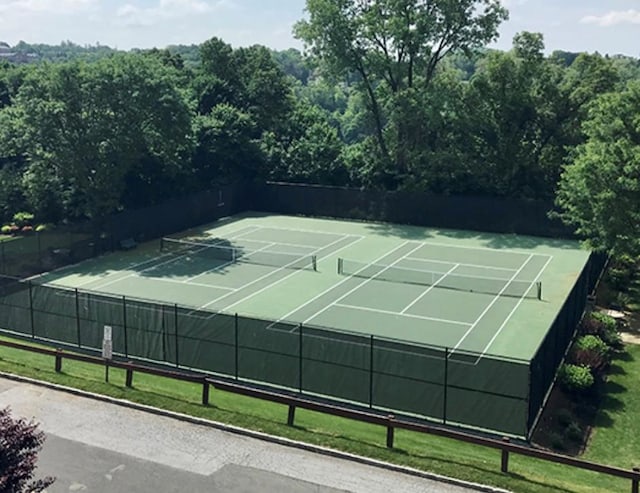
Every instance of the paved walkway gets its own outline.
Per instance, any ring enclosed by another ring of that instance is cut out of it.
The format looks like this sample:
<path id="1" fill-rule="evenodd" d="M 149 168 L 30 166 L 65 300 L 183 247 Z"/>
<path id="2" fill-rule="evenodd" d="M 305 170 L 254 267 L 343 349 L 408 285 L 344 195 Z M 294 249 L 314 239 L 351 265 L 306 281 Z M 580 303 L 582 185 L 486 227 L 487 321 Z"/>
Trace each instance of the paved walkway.
<path id="1" fill-rule="evenodd" d="M 336 493 L 343 492 L 382 493 L 397 491 L 405 493 L 463 493 L 477 490 L 305 450 L 156 414 L 150 413 L 41 386 L 0 378 L 0 409 L 10 405 L 13 416 L 36 420 L 48 437 L 39 459 L 38 477 L 54 474 L 57 480 L 47 493 L 80 492 L 149 493 L 153 492 L 228 493 L 260 492 L 287 493 Z"/>

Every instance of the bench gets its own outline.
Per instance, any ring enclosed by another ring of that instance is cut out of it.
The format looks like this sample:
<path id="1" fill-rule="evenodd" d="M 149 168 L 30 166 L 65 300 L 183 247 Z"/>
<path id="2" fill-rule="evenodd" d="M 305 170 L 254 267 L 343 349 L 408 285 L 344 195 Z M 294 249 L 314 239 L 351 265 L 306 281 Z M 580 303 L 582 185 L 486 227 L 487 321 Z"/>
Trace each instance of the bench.
<path id="1" fill-rule="evenodd" d="M 120 241 L 120 245 L 121 249 L 126 250 L 128 250 L 133 249 L 137 247 L 137 242 L 132 238 L 127 238 Z"/>

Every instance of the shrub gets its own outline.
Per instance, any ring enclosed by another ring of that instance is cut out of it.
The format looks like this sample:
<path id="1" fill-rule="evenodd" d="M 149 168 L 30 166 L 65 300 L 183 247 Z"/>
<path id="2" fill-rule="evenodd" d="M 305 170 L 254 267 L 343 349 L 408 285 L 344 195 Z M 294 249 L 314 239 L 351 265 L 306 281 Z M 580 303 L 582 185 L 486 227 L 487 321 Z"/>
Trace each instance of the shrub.
<path id="1" fill-rule="evenodd" d="M 26 212 L 18 212 L 13 215 L 13 220 L 19 228 L 21 227 L 29 225 L 33 222 L 34 216 L 32 213 Z"/>
<path id="2" fill-rule="evenodd" d="M 559 424 L 564 427 L 568 426 L 569 424 L 573 422 L 573 416 L 570 410 L 566 409 L 567 408 L 563 408 L 558 410 L 556 414 L 556 418 Z"/>
<path id="3" fill-rule="evenodd" d="M 50 229 L 49 225 L 45 224 L 38 224 L 35 229 L 36 232 L 42 232 L 46 231 Z"/>
<path id="4" fill-rule="evenodd" d="M 591 388 L 595 381 L 592 373 L 589 367 L 570 364 L 563 364 L 560 368 L 558 377 L 560 383 L 567 391 L 581 393 Z"/>
<path id="5" fill-rule="evenodd" d="M 618 327 L 617 321 L 612 317 L 602 312 L 594 311 L 584 318 L 582 323 L 581 330 L 582 333 L 587 334 L 596 335 L 610 347 L 614 349 L 621 349 L 623 346 L 622 341 L 617 329 Z"/>
<path id="6" fill-rule="evenodd" d="M 573 363 L 579 366 L 589 367 L 595 376 L 602 376 L 604 372 L 610 363 L 611 359 L 610 347 L 596 335 L 586 335 L 578 338 L 573 348 L 572 357 Z"/>
<path id="7" fill-rule="evenodd" d="M 562 451 L 566 449 L 565 439 L 562 434 L 555 432 L 549 433 L 549 443 L 553 449 L 558 451 Z"/>
<path id="8" fill-rule="evenodd" d="M 34 229 L 32 226 L 26 225 L 28 226 L 23 226 L 21 230 L 24 233 L 32 233 Z"/>
<path id="9" fill-rule="evenodd" d="M 566 438 L 574 442 L 582 442 L 584 433 L 583 429 L 578 423 L 572 422 L 566 427 L 565 434 Z"/>
<path id="10" fill-rule="evenodd" d="M 10 225 L 3 225 L 0 229 L 1 233 L 7 235 L 12 233 L 12 226 Z"/>

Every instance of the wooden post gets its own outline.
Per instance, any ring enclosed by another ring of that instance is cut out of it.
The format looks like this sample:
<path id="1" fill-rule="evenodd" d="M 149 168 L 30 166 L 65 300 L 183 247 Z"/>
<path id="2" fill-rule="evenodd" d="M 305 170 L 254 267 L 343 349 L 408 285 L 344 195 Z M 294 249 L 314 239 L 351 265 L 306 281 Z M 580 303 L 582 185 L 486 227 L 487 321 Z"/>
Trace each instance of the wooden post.
<path id="1" fill-rule="evenodd" d="M 631 488 L 632 493 L 640 493 L 639 489 L 640 481 L 640 467 L 634 467 L 633 470 L 637 475 L 636 478 L 632 479 L 632 490 Z"/>
<path id="2" fill-rule="evenodd" d="M 289 405 L 287 422 L 288 426 L 294 426 L 295 414 L 296 409 L 295 405 Z"/>
<path id="3" fill-rule="evenodd" d="M 502 449 L 501 464 L 501 472 L 506 474 L 507 472 L 508 474 L 509 455 L 509 451 L 505 449 Z M 507 444 L 510 442 L 509 438 L 505 437 L 503 437 L 502 441 Z"/>
<path id="4" fill-rule="evenodd" d="M 56 349 L 55 364 L 55 370 L 58 374 L 62 371 L 62 350 L 59 348 Z"/>
<path id="5" fill-rule="evenodd" d="M 209 390 L 210 392 L 209 384 L 206 377 L 203 379 L 202 400 L 202 405 L 204 406 L 208 406 L 209 404 Z"/>
<path id="6" fill-rule="evenodd" d="M 386 444 L 387 448 L 393 448 L 394 444 L 394 433 L 395 429 L 393 425 L 394 415 L 389 415 L 388 417 L 389 423 L 387 426 L 387 431 Z"/>

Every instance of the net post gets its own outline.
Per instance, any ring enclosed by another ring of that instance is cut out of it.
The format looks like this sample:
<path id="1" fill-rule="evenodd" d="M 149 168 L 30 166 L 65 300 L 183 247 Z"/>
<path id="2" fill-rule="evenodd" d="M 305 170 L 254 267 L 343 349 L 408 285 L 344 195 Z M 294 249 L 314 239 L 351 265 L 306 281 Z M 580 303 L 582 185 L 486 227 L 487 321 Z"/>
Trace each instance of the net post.
<path id="1" fill-rule="evenodd" d="M 538 300 L 542 300 L 542 282 L 540 281 L 539 280 L 536 284 L 537 294 L 537 298 Z"/>
<path id="2" fill-rule="evenodd" d="M 160 244 L 159 251 L 162 252 L 164 251 L 164 239 L 162 236 L 160 239 Z"/>
<path id="3" fill-rule="evenodd" d="M 317 271 L 317 257 L 316 255 L 312 255 L 311 258 L 312 263 L 312 267 L 313 271 Z"/>
<path id="4" fill-rule="evenodd" d="M 338 263 L 337 270 L 338 274 L 343 274 L 343 260 L 342 258 L 338 258 Z"/>

